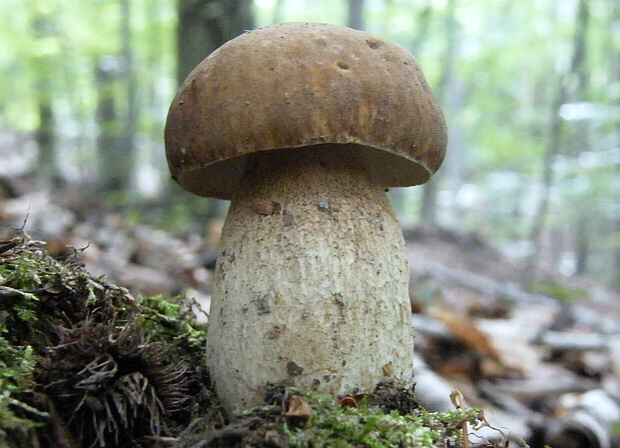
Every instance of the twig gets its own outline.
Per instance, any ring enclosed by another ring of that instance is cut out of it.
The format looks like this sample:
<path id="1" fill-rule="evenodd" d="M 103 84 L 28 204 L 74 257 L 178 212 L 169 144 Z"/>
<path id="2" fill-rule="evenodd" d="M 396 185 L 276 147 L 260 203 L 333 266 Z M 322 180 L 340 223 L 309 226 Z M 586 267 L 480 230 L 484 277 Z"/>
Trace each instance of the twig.
<path id="1" fill-rule="evenodd" d="M 463 397 L 461 393 L 456 389 L 451 392 L 450 397 L 452 403 L 457 410 L 463 410 L 464 408 Z M 462 424 L 463 442 L 463 448 L 470 448 L 469 436 L 468 431 L 468 422 L 464 421 Z"/>

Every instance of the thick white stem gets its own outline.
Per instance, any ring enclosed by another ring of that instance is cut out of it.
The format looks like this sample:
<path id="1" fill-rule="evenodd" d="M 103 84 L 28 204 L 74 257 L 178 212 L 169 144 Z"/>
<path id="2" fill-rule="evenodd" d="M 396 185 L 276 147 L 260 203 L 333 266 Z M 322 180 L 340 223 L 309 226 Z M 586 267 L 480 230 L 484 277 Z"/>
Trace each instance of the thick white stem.
<path id="1" fill-rule="evenodd" d="M 225 407 L 234 412 L 262 402 L 265 384 L 273 383 L 333 394 L 371 391 L 387 375 L 408 384 L 412 381 L 413 333 L 408 292 L 408 269 L 401 230 L 383 190 L 368 177 L 361 163 L 332 156 L 330 146 L 291 151 L 281 150 L 264 153 L 250 164 L 238 195 L 233 199 L 223 231 L 217 267 L 209 325 L 207 358 L 212 380 Z M 337 150 L 355 157 L 355 151 Z"/>

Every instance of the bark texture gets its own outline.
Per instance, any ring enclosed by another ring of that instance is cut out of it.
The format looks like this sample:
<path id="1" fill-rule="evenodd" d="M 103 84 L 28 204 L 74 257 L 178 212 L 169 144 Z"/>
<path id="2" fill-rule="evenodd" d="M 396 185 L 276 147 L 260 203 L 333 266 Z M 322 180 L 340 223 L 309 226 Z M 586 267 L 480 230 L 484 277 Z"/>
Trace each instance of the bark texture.
<path id="1" fill-rule="evenodd" d="M 412 382 L 413 333 L 408 293 L 408 270 L 402 234 L 385 193 L 355 161 L 333 160 L 327 146 L 302 150 L 275 150 L 259 155 L 250 163 L 239 192 L 232 202 L 224 228 L 217 266 L 209 328 L 208 365 L 219 396 L 229 411 L 236 411 L 262 402 L 265 384 L 271 382 L 334 394 L 357 391 L 371 391 L 383 377 L 393 377 L 407 383 Z"/>

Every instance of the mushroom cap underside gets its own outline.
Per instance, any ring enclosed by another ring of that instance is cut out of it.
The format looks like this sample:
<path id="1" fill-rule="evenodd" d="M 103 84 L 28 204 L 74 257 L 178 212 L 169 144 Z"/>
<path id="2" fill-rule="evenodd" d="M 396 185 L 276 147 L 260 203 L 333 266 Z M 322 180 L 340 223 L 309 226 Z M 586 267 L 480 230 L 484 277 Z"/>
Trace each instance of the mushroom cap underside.
<path id="1" fill-rule="evenodd" d="M 399 45 L 367 33 L 340 26 L 311 23 L 283 23 L 248 32 L 228 42 L 211 54 L 192 71 L 180 89 L 170 108 L 165 131 L 166 154 L 172 175 L 181 186 L 196 195 L 231 199 L 251 154 L 278 149 L 309 151 L 315 146 L 330 144 L 336 156 L 353 153 L 383 187 L 410 186 L 426 182 L 439 167 L 444 157 L 447 140 L 446 124 L 440 108 L 432 94 L 414 57 Z"/>

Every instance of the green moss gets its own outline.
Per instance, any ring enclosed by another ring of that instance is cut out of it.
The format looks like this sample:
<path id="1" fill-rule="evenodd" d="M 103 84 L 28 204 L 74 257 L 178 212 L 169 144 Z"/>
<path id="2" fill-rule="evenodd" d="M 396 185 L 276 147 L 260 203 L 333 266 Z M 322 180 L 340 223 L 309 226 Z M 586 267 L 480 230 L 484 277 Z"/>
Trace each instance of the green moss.
<path id="1" fill-rule="evenodd" d="M 1 443 L 6 440 L 8 436 L 7 431 L 11 431 L 15 438 L 19 433 L 23 434 L 40 425 L 34 420 L 27 417 L 19 417 L 21 415 L 39 419 L 48 415 L 19 400 L 19 397 L 32 386 L 32 375 L 36 359 L 30 347 L 13 347 L 4 338 L 0 337 L 0 446 L 6 446 Z M 2 321 L 0 321 L 0 329 L 4 329 Z"/>
<path id="2" fill-rule="evenodd" d="M 399 399 L 413 393 L 409 390 L 401 390 L 394 386 L 380 385 L 375 393 L 361 398 L 358 407 L 342 406 L 333 396 L 308 393 L 294 389 L 285 389 L 275 386 L 267 393 L 266 401 L 271 404 L 249 410 L 231 420 L 227 425 L 222 425 L 218 415 L 212 421 L 208 418 L 189 428 L 180 439 L 176 448 L 194 448 L 200 446 L 236 446 L 240 448 L 261 447 L 318 448 L 442 448 L 448 446 L 457 448 L 462 446 L 462 429 L 465 421 L 473 425 L 485 421 L 482 412 L 478 409 L 457 410 L 446 412 L 429 412 L 417 407 L 405 413 L 393 409 L 389 411 L 390 406 L 398 406 Z M 302 399 L 308 413 L 289 413 L 292 401 Z M 391 398 L 386 400 L 385 388 L 390 389 Z"/>
<path id="3" fill-rule="evenodd" d="M 10 240 L 0 241 L 0 446 L 14 447 L 47 446 L 142 446 L 135 440 L 149 436 L 172 436 L 190 421 L 192 414 L 210 395 L 204 388 L 206 373 L 202 367 L 206 330 L 197 323 L 191 312 L 191 305 L 185 297 L 176 297 L 177 303 L 170 303 L 161 297 L 135 299 L 123 288 L 106 283 L 103 278 L 94 278 L 82 267 L 77 251 L 59 260 L 48 255 L 43 242 L 31 240 L 27 235 L 16 232 Z"/>
<path id="4" fill-rule="evenodd" d="M 363 399 L 359 407 L 340 406 L 332 397 L 310 394 L 305 397 L 313 411 L 311 419 L 305 427 L 290 427 L 285 421 L 283 425 L 284 433 L 288 436 L 290 446 L 296 448 L 325 447 L 325 448 L 350 447 L 384 448 L 399 447 L 423 448 L 428 447 L 446 447 L 446 440 L 452 440 L 454 444 L 462 438 L 461 428 L 464 422 L 475 422 L 481 412 L 476 409 L 454 411 L 443 413 L 434 413 L 419 409 L 402 416 L 397 410 L 387 413 L 376 407 L 368 406 Z"/>
<path id="5" fill-rule="evenodd" d="M 195 349 L 203 351 L 206 344 L 206 325 L 198 324 L 193 309 L 196 303 L 184 295 L 180 295 L 171 299 L 166 299 L 161 296 L 147 297 L 139 297 L 141 313 L 140 321 L 144 329 L 146 329 L 154 340 L 162 341 L 179 345 L 193 353 Z"/>

